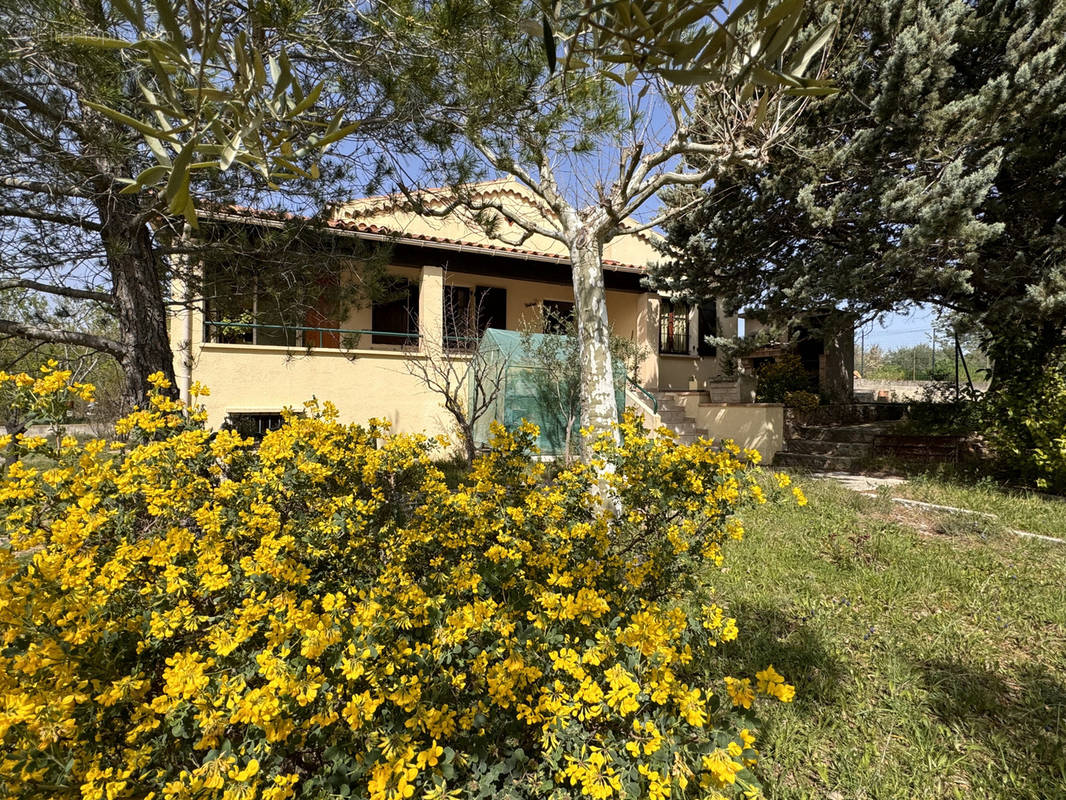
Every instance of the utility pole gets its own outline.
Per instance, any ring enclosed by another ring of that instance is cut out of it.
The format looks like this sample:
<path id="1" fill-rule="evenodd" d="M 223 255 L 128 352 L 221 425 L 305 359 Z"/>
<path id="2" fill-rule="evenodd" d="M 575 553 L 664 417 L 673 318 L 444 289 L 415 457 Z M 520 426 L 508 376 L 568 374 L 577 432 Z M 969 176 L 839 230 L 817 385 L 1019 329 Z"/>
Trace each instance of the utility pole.
<path id="1" fill-rule="evenodd" d="M 931 366 L 930 371 L 930 379 L 935 379 L 935 369 L 936 347 L 936 330 L 934 326 L 931 333 L 932 341 Z"/>

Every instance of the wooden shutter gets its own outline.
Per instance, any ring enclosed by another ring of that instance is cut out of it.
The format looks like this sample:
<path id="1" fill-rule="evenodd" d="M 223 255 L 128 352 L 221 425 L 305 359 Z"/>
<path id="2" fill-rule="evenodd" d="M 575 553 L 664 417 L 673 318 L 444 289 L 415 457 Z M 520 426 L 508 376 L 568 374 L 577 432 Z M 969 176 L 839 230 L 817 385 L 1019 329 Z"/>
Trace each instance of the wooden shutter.
<path id="1" fill-rule="evenodd" d="M 387 333 L 396 333 L 413 334 L 409 337 L 372 335 L 372 344 L 409 345 L 417 342 L 419 297 L 419 287 L 417 283 L 407 282 L 406 293 L 388 303 L 375 304 L 372 309 L 372 330 Z"/>
<path id="2" fill-rule="evenodd" d="M 716 347 L 706 342 L 707 337 L 713 337 L 718 335 L 717 316 L 717 303 L 713 298 L 700 304 L 698 308 L 698 355 L 702 357 L 712 357 L 716 355 Z"/>

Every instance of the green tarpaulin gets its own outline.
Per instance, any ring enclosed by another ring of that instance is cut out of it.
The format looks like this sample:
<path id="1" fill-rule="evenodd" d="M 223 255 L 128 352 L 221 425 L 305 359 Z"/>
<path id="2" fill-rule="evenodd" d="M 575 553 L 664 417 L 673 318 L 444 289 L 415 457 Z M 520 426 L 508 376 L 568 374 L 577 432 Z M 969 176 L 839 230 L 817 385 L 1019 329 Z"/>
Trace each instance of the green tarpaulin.
<path id="1" fill-rule="evenodd" d="M 503 380 L 501 390 L 486 414 L 476 423 L 474 432 L 476 445 L 481 446 L 487 444 L 490 437 L 489 428 L 492 421 L 499 421 L 510 429 L 516 427 L 524 419 L 536 424 L 541 429 L 538 444 L 543 454 L 560 455 L 565 451 L 566 416 L 546 397 L 543 367 L 538 365 L 531 352 L 546 338 L 563 338 L 552 334 L 523 335 L 519 332 L 489 328 L 485 332 L 479 345 L 485 362 L 486 374 L 496 375 L 503 361 Z M 616 361 L 614 368 L 616 379 L 616 400 L 620 416 L 624 408 L 624 366 Z M 580 423 L 576 421 L 572 435 L 576 439 Z M 469 392 L 473 392 L 473 382 L 468 379 Z M 558 348 L 563 353 L 567 348 Z"/>

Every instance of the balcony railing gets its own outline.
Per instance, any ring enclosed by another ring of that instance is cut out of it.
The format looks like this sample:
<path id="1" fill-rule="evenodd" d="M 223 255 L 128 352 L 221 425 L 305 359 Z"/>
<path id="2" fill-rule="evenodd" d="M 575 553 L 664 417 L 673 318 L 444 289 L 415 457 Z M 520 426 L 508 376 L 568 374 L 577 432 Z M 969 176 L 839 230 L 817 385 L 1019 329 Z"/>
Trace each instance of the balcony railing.
<path id="1" fill-rule="evenodd" d="M 370 336 L 373 344 L 417 345 L 421 336 L 416 332 L 383 331 L 363 329 L 332 328 L 205 320 L 205 340 L 214 343 L 261 344 L 270 346 L 313 347 L 336 349 L 357 349 L 363 336 Z M 281 342 L 258 342 L 257 331 L 282 332 Z M 228 341 L 235 334 L 248 336 L 236 341 Z M 289 342 L 289 333 L 294 334 Z"/>

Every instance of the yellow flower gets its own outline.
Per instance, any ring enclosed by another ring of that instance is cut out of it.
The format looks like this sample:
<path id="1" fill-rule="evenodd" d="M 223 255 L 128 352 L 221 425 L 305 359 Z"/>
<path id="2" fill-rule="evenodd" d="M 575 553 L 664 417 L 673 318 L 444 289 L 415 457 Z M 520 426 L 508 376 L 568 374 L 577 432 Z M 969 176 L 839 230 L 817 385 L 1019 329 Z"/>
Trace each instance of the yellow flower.
<path id="1" fill-rule="evenodd" d="M 765 694 L 776 697 L 783 702 L 789 702 L 794 698 L 795 692 L 794 686 L 784 683 L 784 678 L 774 670 L 771 664 L 764 670 L 756 673 L 758 691 Z"/>
<path id="2" fill-rule="evenodd" d="M 244 768 L 239 768 L 235 766 L 230 768 L 227 775 L 233 780 L 241 783 L 246 782 L 252 777 L 256 775 L 259 771 L 259 761 L 253 758 L 245 764 Z"/>
<path id="3" fill-rule="evenodd" d="M 755 697 L 755 694 L 752 688 L 750 679 L 743 679 L 739 680 L 731 677 L 726 677 L 725 680 L 727 691 L 731 699 L 734 706 L 742 706 L 746 709 L 750 709 Z"/>
<path id="4" fill-rule="evenodd" d="M 433 767 L 437 765 L 444 751 L 443 747 L 439 746 L 435 739 L 430 746 L 418 754 L 417 762 L 420 769 L 426 767 Z"/>

